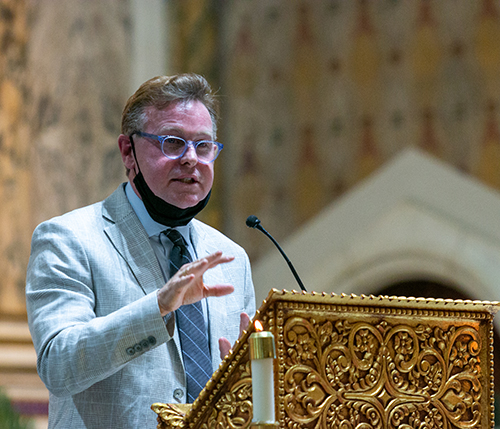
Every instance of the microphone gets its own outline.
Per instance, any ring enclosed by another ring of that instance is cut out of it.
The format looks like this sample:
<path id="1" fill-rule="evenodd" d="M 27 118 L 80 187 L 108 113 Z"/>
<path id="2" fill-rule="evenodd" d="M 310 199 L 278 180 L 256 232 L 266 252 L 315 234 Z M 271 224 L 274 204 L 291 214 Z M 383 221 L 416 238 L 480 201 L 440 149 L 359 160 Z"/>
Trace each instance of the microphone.
<path id="1" fill-rule="evenodd" d="M 258 229 L 262 232 L 273 242 L 284 258 L 293 274 L 302 291 L 308 292 L 307 291 L 296 271 L 293 265 L 282 249 L 277 242 L 264 228 L 261 224 L 261 221 L 254 215 L 249 215 L 246 221 L 246 225 L 250 228 Z"/>

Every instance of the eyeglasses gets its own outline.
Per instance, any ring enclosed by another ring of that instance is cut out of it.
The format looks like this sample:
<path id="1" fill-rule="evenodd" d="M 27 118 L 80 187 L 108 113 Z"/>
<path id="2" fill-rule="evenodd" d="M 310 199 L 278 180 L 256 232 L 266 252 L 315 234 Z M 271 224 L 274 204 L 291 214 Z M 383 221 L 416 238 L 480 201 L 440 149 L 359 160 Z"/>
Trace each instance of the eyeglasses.
<path id="1" fill-rule="evenodd" d="M 217 142 L 206 140 L 195 141 L 185 140 L 179 137 L 168 135 L 157 135 L 146 133 L 139 131 L 135 131 L 129 136 L 131 137 L 136 134 L 142 137 L 157 140 L 161 145 L 162 152 L 168 159 L 179 159 L 185 154 L 190 144 L 195 150 L 199 162 L 206 164 L 213 162 L 217 157 L 223 148 L 223 144 Z"/>

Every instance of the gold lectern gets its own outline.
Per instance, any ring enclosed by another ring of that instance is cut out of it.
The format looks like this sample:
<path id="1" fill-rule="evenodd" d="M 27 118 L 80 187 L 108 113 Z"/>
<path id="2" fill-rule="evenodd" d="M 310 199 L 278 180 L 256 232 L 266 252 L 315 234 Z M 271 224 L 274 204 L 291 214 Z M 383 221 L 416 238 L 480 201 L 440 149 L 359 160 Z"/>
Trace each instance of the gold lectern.
<path id="1" fill-rule="evenodd" d="M 275 337 L 276 357 L 274 367 L 275 411 L 276 421 L 280 428 L 294 429 L 305 428 L 377 429 L 414 428 L 494 428 L 493 350 L 493 317 L 500 307 L 498 302 L 378 296 L 365 296 L 291 292 L 272 290 L 255 316 Z M 252 324 L 239 340 L 193 404 L 153 404 L 152 408 L 158 415 L 158 429 L 176 428 L 209 429 L 250 427 L 252 419 L 252 387 L 248 339 L 255 329 Z"/>

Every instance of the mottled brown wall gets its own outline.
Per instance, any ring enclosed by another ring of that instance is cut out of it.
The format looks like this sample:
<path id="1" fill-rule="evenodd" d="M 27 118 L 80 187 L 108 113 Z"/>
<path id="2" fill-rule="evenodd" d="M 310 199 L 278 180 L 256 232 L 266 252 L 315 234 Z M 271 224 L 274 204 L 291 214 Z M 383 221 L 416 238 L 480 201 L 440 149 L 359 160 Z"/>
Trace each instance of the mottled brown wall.
<path id="1" fill-rule="evenodd" d="M 130 60 L 128 56 L 130 43 L 128 5 L 128 0 L 0 0 L 0 178 L 1 184 L 0 199 L 0 315 L 22 315 L 24 311 L 24 282 L 32 231 L 39 222 L 77 207 L 100 200 L 112 191 L 125 177 L 116 142 L 120 129 L 121 110 L 128 96 Z"/>
<path id="2" fill-rule="evenodd" d="M 32 178 L 30 172 L 30 133 L 24 109 L 28 98 L 27 71 L 26 67 L 29 32 L 26 0 L 11 0 L 0 2 L 0 274 L 0 313 L 7 312 L 19 313 L 23 311 L 24 305 L 21 292 L 24 287 L 24 273 L 31 232 L 31 220 L 32 202 L 30 198 Z"/>
<path id="3" fill-rule="evenodd" d="M 69 210 L 98 200 L 112 191 L 125 177 L 116 142 L 120 129 L 121 111 L 128 96 L 130 36 L 128 32 L 128 0 L 89 0 L 55 0 L 50 1 L 34 1 L 31 13 L 31 30 L 28 54 L 28 64 L 30 71 L 31 100 L 28 107 L 32 134 L 32 175 L 37 178 L 33 185 L 34 223 L 38 222 Z"/>
<path id="4" fill-rule="evenodd" d="M 401 150 L 411 146 L 421 148 L 468 175 L 500 191 L 500 2 L 496 0 L 317 0 L 225 2 L 221 31 L 221 56 L 217 59 L 223 67 L 221 86 L 225 104 L 223 135 L 225 180 L 229 184 L 224 204 L 224 229 L 231 237 L 245 246 L 254 260 L 268 250 L 265 239 L 244 225 L 248 214 L 256 214 L 277 239 L 283 240 L 323 209 L 381 167 Z"/>

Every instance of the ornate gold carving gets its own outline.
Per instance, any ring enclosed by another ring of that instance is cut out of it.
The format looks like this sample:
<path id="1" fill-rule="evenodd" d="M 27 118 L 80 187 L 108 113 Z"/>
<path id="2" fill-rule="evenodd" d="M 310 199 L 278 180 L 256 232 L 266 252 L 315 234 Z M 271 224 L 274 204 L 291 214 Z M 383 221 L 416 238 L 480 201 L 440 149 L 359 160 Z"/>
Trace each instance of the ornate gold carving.
<path id="1" fill-rule="evenodd" d="M 272 291 L 255 316 L 275 336 L 277 356 L 275 368 L 276 418 L 280 427 L 291 429 L 307 428 L 324 429 L 332 427 L 344 429 L 467 429 L 493 427 L 492 319 L 500 305 L 495 302 L 343 295 Z M 164 408 L 166 404 L 155 404 L 152 408 L 158 413 L 159 429 L 220 429 L 224 428 L 245 429 L 250 427 L 252 416 L 252 396 L 248 340 L 254 330 L 252 326 L 243 335 L 192 406 Z"/>
<path id="2" fill-rule="evenodd" d="M 285 403 L 285 426 L 291 428 L 317 427 L 410 428 L 416 427 L 439 428 L 445 420 L 461 428 L 473 428 L 481 421 L 481 370 L 478 357 L 481 341 L 477 329 L 469 326 L 458 327 L 454 326 L 444 329 L 423 324 L 393 324 L 383 320 L 374 325 L 364 322 L 351 322 L 339 319 L 335 321 L 327 320 L 319 321 L 302 317 L 291 317 L 285 322 L 284 335 L 286 354 L 284 369 Z"/>
<path id="3" fill-rule="evenodd" d="M 154 412 L 158 414 L 158 422 L 157 429 L 165 429 L 184 428 L 186 427 L 184 418 L 186 414 L 191 408 L 192 404 L 170 404 L 154 403 L 151 407 Z"/>
<path id="4" fill-rule="evenodd" d="M 248 427 L 252 417 L 252 391 L 251 384 L 250 363 L 249 361 L 240 368 L 242 378 L 233 385 L 228 392 L 222 395 L 215 404 L 215 407 L 210 416 L 207 423 L 201 426 L 202 429 L 228 428 L 243 428 Z"/>

